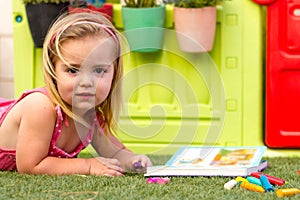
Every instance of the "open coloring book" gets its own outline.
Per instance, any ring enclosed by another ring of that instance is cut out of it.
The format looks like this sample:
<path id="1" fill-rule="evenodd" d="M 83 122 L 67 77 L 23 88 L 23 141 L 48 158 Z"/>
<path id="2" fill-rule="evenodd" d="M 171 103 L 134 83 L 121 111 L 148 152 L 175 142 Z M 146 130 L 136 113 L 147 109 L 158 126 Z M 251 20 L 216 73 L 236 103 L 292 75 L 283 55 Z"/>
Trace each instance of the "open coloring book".
<path id="1" fill-rule="evenodd" d="M 192 146 L 187 147 L 181 147 L 171 158 L 165 165 L 148 167 L 145 176 L 246 176 L 253 172 L 259 171 L 262 157 L 266 149 L 266 146 L 240 147 L 224 147 Z"/>

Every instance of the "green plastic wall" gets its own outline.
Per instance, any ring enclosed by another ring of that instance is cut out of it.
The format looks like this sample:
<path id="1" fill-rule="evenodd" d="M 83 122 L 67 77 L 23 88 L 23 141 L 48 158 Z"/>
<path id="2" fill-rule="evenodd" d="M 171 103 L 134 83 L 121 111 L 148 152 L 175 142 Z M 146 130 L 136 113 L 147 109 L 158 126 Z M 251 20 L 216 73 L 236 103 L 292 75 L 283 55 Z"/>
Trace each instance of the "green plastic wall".
<path id="1" fill-rule="evenodd" d="M 263 29 L 262 12 L 260 6 L 249 0 L 224 0 L 222 5 L 217 8 L 217 28 L 213 50 L 209 53 L 196 53 L 192 54 L 184 53 L 179 50 L 173 25 L 173 6 L 167 6 L 167 16 L 163 50 L 152 53 L 127 53 L 124 57 L 125 74 L 124 79 L 124 106 L 119 123 L 119 131 L 117 135 L 129 148 L 138 153 L 148 153 L 166 154 L 173 153 L 180 145 L 223 145 L 230 146 L 245 145 L 249 146 L 256 145 L 263 145 Z M 15 95 L 19 96 L 24 90 L 44 85 L 41 70 L 41 49 L 34 48 L 27 22 L 25 8 L 18 0 L 13 0 L 14 32 Z M 120 4 L 114 4 L 114 23 L 121 32 L 123 27 Z M 16 21 L 16 16 L 24 18 L 20 23 Z"/>

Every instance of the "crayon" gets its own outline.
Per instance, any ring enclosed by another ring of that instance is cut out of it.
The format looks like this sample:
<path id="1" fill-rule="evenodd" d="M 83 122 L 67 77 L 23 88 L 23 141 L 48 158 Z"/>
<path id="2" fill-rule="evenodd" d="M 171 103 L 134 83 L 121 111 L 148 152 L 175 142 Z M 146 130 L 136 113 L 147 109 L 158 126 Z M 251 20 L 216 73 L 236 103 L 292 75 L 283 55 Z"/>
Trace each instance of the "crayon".
<path id="1" fill-rule="evenodd" d="M 260 180 L 264 189 L 268 192 L 274 191 L 273 187 L 270 183 L 267 177 L 263 174 L 260 176 Z"/>
<path id="2" fill-rule="evenodd" d="M 287 188 L 283 189 L 278 189 L 276 192 L 277 197 L 281 197 L 292 196 L 298 194 L 300 194 L 300 190 L 296 188 Z"/>
<path id="3" fill-rule="evenodd" d="M 165 177 L 167 178 L 155 177 L 151 177 L 153 178 L 148 178 L 147 181 L 147 183 L 157 183 L 161 185 L 165 184 L 170 182 L 170 178 Z"/>
<path id="4" fill-rule="evenodd" d="M 240 182 L 248 182 L 248 180 L 240 176 L 238 176 L 238 178 L 237 176 L 235 180 L 238 181 L 236 182 L 240 184 Z"/>
<path id="5" fill-rule="evenodd" d="M 151 178 L 147 178 L 147 183 L 157 183 L 157 181 L 161 178 L 159 177 L 153 177 Z"/>
<path id="6" fill-rule="evenodd" d="M 267 178 L 271 184 L 281 186 L 285 184 L 285 180 L 283 180 L 279 178 L 273 176 L 267 175 L 269 174 L 264 174 Z M 254 172 L 250 174 L 252 176 L 257 178 L 261 178 L 259 177 L 264 173 L 258 172 Z"/>
<path id="7" fill-rule="evenodd" d="M 263 160 L 259 166 L 258 167 L 258 171 L 260 172 L 267 168 L 269 165 L 267 161 L 268 160 Z"/>
<path id="8" fill-rule="evenodd" d="M 246 179 L 251 183 L 261 186 L 262 186 L 262 184 L 260 180 L 260 179 L 257 178 L 252 176 L 248 176 Z"/>
<path id="9" fill-rule="evenodd" d="M 225 189 L 230 190 L 237 184 L 237 182 L 234 178 L 233 180 L 231 180 L 225 183 L 224 186 Z"/>
<path id="10" fill-rule="evenodd" d="M 242 181 L 240 187 L 244 188 L 251 191 L 260 192 L 262 193 L 266 191 L 265 190 L 262 186 L 258 186 L 258 185 L 252 183 L 246 182 L 243 181 L 243 183 Z"/>
<path id="11" fill-rule="evenodd" d="M 133 165 L 135 169 L 139 169 L 142 168 L 141 162 L 137 161 L 136 162 L 135 161 Z"/>
<path id="12" fill-rule="evenodd" d="M 170 179 L 168 178 L 161 178 L 156 182 L 160 185 L 163 185 L 170 182 Z"/>

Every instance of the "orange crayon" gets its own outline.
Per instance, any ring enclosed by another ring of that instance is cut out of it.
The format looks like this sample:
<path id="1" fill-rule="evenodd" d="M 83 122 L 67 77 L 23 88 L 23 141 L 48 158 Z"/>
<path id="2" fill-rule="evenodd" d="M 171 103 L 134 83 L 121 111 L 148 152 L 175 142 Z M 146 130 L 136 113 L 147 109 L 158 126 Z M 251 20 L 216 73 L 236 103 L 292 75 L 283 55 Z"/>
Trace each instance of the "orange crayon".
<path id="1" fill-rule="evenodd" d="M 240 187 L 244 188 L 251 191 L 260 192 L 262 193 L 266 191 L 265 190 L 262 186 L 259 186 L 255 184 L 243 181 L 243 183 L 242 181 Z"/>

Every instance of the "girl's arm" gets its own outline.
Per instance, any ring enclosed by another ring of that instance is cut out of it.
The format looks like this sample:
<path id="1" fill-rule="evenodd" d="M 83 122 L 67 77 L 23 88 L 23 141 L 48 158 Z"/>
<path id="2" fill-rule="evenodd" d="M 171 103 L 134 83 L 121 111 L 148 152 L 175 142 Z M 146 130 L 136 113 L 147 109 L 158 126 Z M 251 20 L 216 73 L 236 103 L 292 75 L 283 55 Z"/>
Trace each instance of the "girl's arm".
<path id="1" fill-rule="evenodd" d="M 92 174 L 122 175 L 118 170 L 109 168 L 94 159 L 72 158 L 74 159 L 52 157 L 48 156 L 49 145 L 52 137 L 54 126 L 56 122 L 56 112 L 54 106 L 46 95 L 39 93 L 32 93 L 19 102 L 21 115 L 18 134 L 18 139 L 16 149 L 16 162 L 18 171 L 22 173 L 37 174 Z M 98 169 L 91 172 L 91 169 L 96 169 Z"/>
<path id="2" fill-rule="evenodd" d="M 121 164 L 121 167 L 126 171 L 132 171 L 142 173 L 146 171 L 146 167 L 152 165 L 152 164 L 150 160 L 147 156 L 143 155 L 137 155 L 135 154 L 124 146 L 119 140 L 110 133 L 107 136 L 103 134 L 96 132 L 98 133 L 95 133 L 93 138 L 92 145 L 99 155 L 100 155 L 107 158 L 113 158 L 119 160 Z M 135 163 L 138 162 L 142 165 L 137 169 L 135 167 Z"/>

